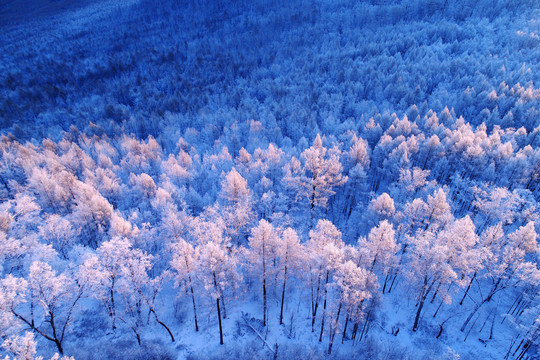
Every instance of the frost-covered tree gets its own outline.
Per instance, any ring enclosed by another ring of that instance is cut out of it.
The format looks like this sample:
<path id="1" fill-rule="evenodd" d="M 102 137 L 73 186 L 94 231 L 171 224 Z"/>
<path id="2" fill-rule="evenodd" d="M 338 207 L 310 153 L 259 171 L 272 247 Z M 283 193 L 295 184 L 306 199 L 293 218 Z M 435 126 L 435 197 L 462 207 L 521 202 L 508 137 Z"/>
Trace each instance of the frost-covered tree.
<path id="1" fill-rule="evenodd" d="M 286 166 L 286 173 L 284 178 L 285 184 L 295 192 L 296 200 L 301 200 L 307 203 L 310 214 L 310 226 L 313 225 L 314 214 L 316 207 L 326 208 L 328 203 L 329 197 L 335 194 L 334 188 L 347 182 L 347 176 L 342 175 L 342 165 L 340 161 L 340 151 L 335 147 L 329 150 L 323 146 L 321 137 L 317 135 L 312 146 L 303 151 L 301 155 L 302 162 L 294 157 L 290 161 Z"/>
<path id="2" fill-rule="evenodd" d="M 351 145 L 346 155 L 347 162 L 345 163 L 347 167 L 346 169 L 348 176 L 348 186 L 350 193 L 344 198 L 345 204 L 344 210 L 347 217 L 350 216 L 354 206 L 360 201 L 362 201 L 367 191 L 367 177 L 370 166 L 370 149 L 367 141 L 353 134 L 351 141 Z"/>
<path id="3" fill-rule="evenodd" d="M 319 340 L 321 342 L 325 323 L 327 302 L 328 286 L 336 269 L 344 261 L 344 244 L 341 238 L 341 233 L 329 220 L 319 220 L 315 229 L 310 231 L 310 236 L 306 246 L 306 250 L 309 254 L 307 259 L 310 270 L 311 303 L 312 325 L 312 331 L 314 331 L 314 326 L 320 301 L 323 300 L 323 313 L 321 321 L 321 330 Z"/>
<path id="4" fill-rule="evenodd" d="M 93 289 L 93 296 L 97 298 L 102 302 L 106 309 L 110 318 L 113 331 L 117 328 L 117 323 L 118 281 L 121 276 L 121 267 L 129 253 L 131 245 L 127 239 L 119 238 L 115 238 L 103 243 L 97 250 L 95 255 L 91 255 L 85 260 L 82 268 L 88 278 L 91 279 L 91 285 Z"/>
<path id="5" fill-rule="evenodd" d="M 528 284 L 538 286 L 540 279 L 540 272 L 536 264 L 528 260 L 527 255 L 536 253 L 538 250 L 537 234 L 533 222 L 529 222 L 528 224 L 520 227 L 505 237 L 499 227 L 492 230 L 487 229 L 494 233 L 489 238 L 493 243 L 487 244 L 488 248 L 488 259 L 483 276 L 487 281 L 488 291 L 484 293 L 479 293 L 480 298 L 475 300 L 475 304 L 471 312 L 461 327 L 461 331 L 464 331 L 472 318 L 476 313 L 485 303 L 490 302 L 497 293 L 509 288 L 516 288 Z"/>
<path id="6" fill-rule="evenodd" d="M 132 247 L 121 265 L 121 276 L 118 280 L 118 292 L 121 296 L 123 308 L 122 314 L 119 318 L 130 327 L 135 334 L 140 346 L 141 340 L 140 334 L 141 330 L 148 321 L 144 317 L 145 314 L 152 315 L 155 321 L 166 330 L 172 342 L 176 341 L 170 329 L 159 317 L 156 307 L 156 299 L 160 292 L 164 281 L 168 278 L 169 274 L 166 272 L 152 278 L 149 274 L 153 268 L 152 256 L 138 249 Z"/>
<path id="7" fill-rule="evenodd" d="M 34 332 L 26 331 L 23 336 L 12 336 L 6 339 L 1 345 L 4 349 L 13 354 L 14 357 L 13 360 L 42 360 L 43 357 L 37 356 L 37 342 L 34 338 Z M 73 360 L 76 358 L 72 357 L 64 356 L 60 357 L 58 353 L 55 353 L 49 360 Z M 8 355 L 2 359 L 5 360 L 9 360 L 11 359 Z"/>
<path id="8" fill-rule="evenodd" d="M 392 222 L 395 211 L 395 203 L 388 193 L 384 193 L 379 196 L 371 200 L 366 211 L 362 209 L 363 215 L 361 218 L 361 223 L 365 224 L 366 229 L 363 231 L 367 232 L 367 230 L 375 226 L 384 220 Z"/>
<path id="9" fill-rule="evenodd" d="M 285 300 L 286 286 L 288 281 L 291 276 L 291 273 L 294 274 L 302 270 L 302 262 L 306 256 L 304 247 L 300 242 L 300 240 L 295 230 L 289 227 L 282 231 L 277 248 L 279 269 L 283 277 L 283 283 L 281 295 L 280 324 L 283 324 L 283 316 Z"/>
<path id="10" fill-rule="evenodd" d="M 117 321 L 120 320 L 133 331 L 140 345 L 141 342 L 140 331 L 146 322 L 142 317 L 145 311 L 152 315 L 158 324 L 166 329 L 173 342 L 174 337 L 168 327 L 159 319 L 155 304 L 156 298 L 160 291 L 163 282 L 167 276 L 167 272 L 153 278 L 148 275 L 153 266 L 152 257 L 139 249 L 133 248 L 129 239 L 118 237 L 104 243 L 97 249 L 96 253 L 89 256 L 84 262 L 82 269 L 92 288 L 92 295 L 103 303 L 110 317 L 113 331 L 117 328 Z"/>
<path id="11" fill-rule="evenodd" d="M 65 259 L 67 259 L 70 248 L 74 245 L 78 234 L 73 228 L 69 220 L 56 214 L 53 214 L 48 217 L 40 228 L 40 235 L 47 243 L 51 244 L 56 251 Z"/>
<path id="12" fill-rule="evenodd" d="M 200 252 L 200 271 L 199 276 L 209 297 L 215 302 L 217 311 L 220 339 L 220 344 L 223 344 L 223 336 L 222 317 L 226 318 L 225 297 L 228 291 L 233 291 L 238 286 L 242 279 L 241 275 L 238 271 L 238 256 L 235 250 L 227 247 L 226 241 L 223 237 L 223 226 L 214 226 L 214 224 L 200 220 L 196 223 L 199 230 L 196 232 L 197 239 L 199 243 L 198 247 Z M 198 231 L 204 229 L 204 231 Z"/>
<path id="13" fill-rule="evenodd" d="M 114 210 L 111 204 L 94 188 L 89 185 L 83 183 L 79 183 L 76 189 L 75 196 L 75 203 L 72 214 L 71 221 L 73 222 L 75 231 L 80 231 L 83 244 L 87 244 L 93 248 L 97 248 L 104 238 L 110 227 L 110 221 Z"/>
<path id="14" fill-rule="evenodd" d="M 456 271 L 449 262 L 450 250 L 448 245 L 440 240 L 435 234 L 429 231 L 420 231 L 407 241 L 412 247 L 409 253 L 408 272 L 408 278 L 410 283 L 417 293 L 417 308 L 414 323 L 412 329 L 415 332 L 418 328 L 421 314 L 426 300 L 429 294 L 435 290 L 436 285 L 444 286 L 454 281 L 457 277 Z"/>
<path id="15" fill-rule="evenodd" d="M 182 238 L 177 238 L 170 246 L 172 253 L 171 266 L 175 271 L 174 277 L 175 279 L 175 286 L 181 289 L 189 290 L 191 296 L 194 314 L 195 331 L 199 331 L 197 316 L 197 307 L 195 297 L 194 284 L 199 270 L 199 255 L 198 248 L 194 247 Z"/>
<path id="16" fill-rule="evenodd" d="M 436 231 L 442 228 L 451 221 L 452 221 L 453 217 L 450 205 L 447 200 L 446 194 L 443 189 L 439 188 L 439 189 L 435 191 L 433 195 L 428 195 L 424 211 L 425 217 L 423 220 L 424 228 L 432 231 Z"/>
<path id="17" fill-rule="evenodd" d="M 62 213 L 66 210 L 70 196 L 67 189 L 59 184 L 54 175 L 49 172 L 45 169 L 39 168 L 34 168 L 28 180 L 28 186 L 33 192 L 39 200 L 42 208 L 47 209 L 54 213 Z"/>
<path id="18" fill-rule="evenodd" d="M 173 154 L 169 154 L 168 160 L 161 162 L 161 168 L 165 174 L 167 174 L 172 180 L 175 185 L 180 187 L 184 185 L 189 185 L 190 181 L 194 177 L 192 166 L 192 160 L 189 154 L 184 151 L 185 150 L 180 150 L 179 154 L 175 157 Z"/>
<path id="19" fill-rule="evenodd" d="M 399 248 L 395 239 L 395 232 L 392 225 L 384 219 L 379 225 L 371 230 L 367 238 L 360 238 L 358 244 L 360 253 L 362 257 L 360 260 L 369 272 L 373 272 L 376 268 L 380 269 L 381 273 L 385 277 L 385 281 L 383 289 L 386 287 L 386 283 L 391 270 L 396 264 L 396 254 Z"/>
<path id="20" fill-rule="evenodd" d="M 349 321 L 354 321 L 355 325 L 360 321 L 363 315 L 363 304 L 372 297 L 378 286 L 376 276 L 363 268 L 359 267 L 351 261 L 346 261 L 338 266 L 334 278 L 336 294 L 337 309 L 334 320 L 333 318 L 330 323 L 328 355 L 331 353 L 336 333 L 337 333 L 342 309 L 345 309 L 345 323 L 343 331 L 344 337 L 346 333 Z"/>
<path id="21" fill-rule="evenodd" d="M 233 168 L 225 177 L 221 184 L 221 190 L 219 196 L 223 199 L 224 205 L 222 212 L 223 219 L 227 227 L 227 235 L 234 239 L 239 243 L 244 236 L 245 228 L 252 219 L 252 194 L 248 187 L 246 180 Z"/>
<path id="22" fill-rule="evenodd" d="M 496 222 L 501 222 L 505 225 L 512 224 L 515 220 L 519 207 L 523 201 L 520 197 L 517 191 L 511 192 L 507 189 L 503 188 L 490 188 L 486 191 L 478 187 L 473 188 L 474 198 L 473 204 L 477 209 L 477 215 L 480 231 Z"/>
<path id="23" fill-rule="evenodd" d="M 257 169 L 260 173 L 268 178 L 274 184 L 278 184 L 283 175 L 282 169 L 284 160 L 286 156 L 284 151 L 274 144 L 270 143 L 266 149 L 256 148 L 253 155 Z"/>
<path id="24" fill-rule="evenodd" d="M 251 229 L 251 235 L 249 238 L 249 245 L 248 260 L 252 269 L 258 278 L 262 286 L 263 306 L 263 326 L 267 325 L 268 308 L 267 301 L 267 294 L 270 280 L 275 277 L 274 274 L 278 269 L 276 265 L 279 246 L 279 237 L 274 227 L 267 221 L 262 218 L 257 226 Z"/>
<path id="25" fill-rule="evenodd" d="M 4 263 L 11 259 L 15 258 L 23 253 L 25 249 L 22 246 L 21 242 L 13 238 L 8 237 L 4 231 L 0 231 L 0 273 L 10 273 L 10 270 L 4 268 Z"/>
<path id="26" fill-rule="evenodd" d="M 22 326 L 30 329 L 45 339 L 54 343 L 61 355 L 64 351 L 63 344 L 65 336 L 68 332 L 68 327 L 73 323 L 74 310 L 86 290 L 86 285 L 82 278 L 76 277 L 69 273 L 57 273 L 49 264 L 35 260 L 29 269 L 28 280 L 9 275 L 0 281 L 0 310 L 5 321 L 2 326 Z"/>

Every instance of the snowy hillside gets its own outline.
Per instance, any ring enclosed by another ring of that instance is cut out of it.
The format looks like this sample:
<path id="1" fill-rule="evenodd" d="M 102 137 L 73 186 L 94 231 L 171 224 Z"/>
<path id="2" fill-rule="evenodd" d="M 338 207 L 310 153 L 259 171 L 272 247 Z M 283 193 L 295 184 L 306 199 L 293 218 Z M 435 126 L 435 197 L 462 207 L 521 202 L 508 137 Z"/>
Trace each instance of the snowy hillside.
<path id="1" fill-rule="evenodd" d="M 0 1 L 0 358 L 30 359 L 72 356 L 76 359 L 225 359 L 229 358 L 308 359 L 537 359 L 540 355 L 540 276 L 538 247 L 540 182 L 540 7 L 537 1 L 351 0 L 233 1 L 65 0 Z"/>

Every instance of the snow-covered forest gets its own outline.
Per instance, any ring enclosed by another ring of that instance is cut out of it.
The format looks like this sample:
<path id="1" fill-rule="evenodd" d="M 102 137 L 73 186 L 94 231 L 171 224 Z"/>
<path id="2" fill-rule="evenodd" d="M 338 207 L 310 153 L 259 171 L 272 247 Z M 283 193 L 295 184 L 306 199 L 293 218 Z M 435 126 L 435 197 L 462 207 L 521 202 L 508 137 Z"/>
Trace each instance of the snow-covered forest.
<path id="1" fill-rule="evenodd" d="M 105 0 L 36 0 L 33 8 L 15 0 L 0 2 L 0 358 L 5 359 L 402 359 L 537 359 L 540 355 L 540 280 L 538 236 L 540 229 L 540 5 L 534 0 L 413 0 L 293 0 L 289 1 Z"/>

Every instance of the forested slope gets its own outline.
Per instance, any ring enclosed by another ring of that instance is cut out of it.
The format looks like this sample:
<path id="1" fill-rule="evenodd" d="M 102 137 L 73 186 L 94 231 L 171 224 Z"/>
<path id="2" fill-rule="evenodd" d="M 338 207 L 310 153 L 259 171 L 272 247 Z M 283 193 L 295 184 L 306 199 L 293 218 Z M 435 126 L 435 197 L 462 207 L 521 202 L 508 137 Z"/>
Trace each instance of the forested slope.
<path id="1" fill-rule="evenodd" d="M 0 42 L 0 329 L 3 355 L 27 359 L 59 353 L 79 359 L 118 358 L 239 358 L 256 356 L 274 358 L 473 358 L 533 359 L 538 356 L 540 318 L 537 222 L 540 185 L 540 20 L 536 1 L 369 1 L 212 2 L 144 1 L 82 1 L 65 7 L 47 3 L 26 20 L 2 21 Z M 18 3 L 1 6 L 0 15 L 5 20 Z"/>

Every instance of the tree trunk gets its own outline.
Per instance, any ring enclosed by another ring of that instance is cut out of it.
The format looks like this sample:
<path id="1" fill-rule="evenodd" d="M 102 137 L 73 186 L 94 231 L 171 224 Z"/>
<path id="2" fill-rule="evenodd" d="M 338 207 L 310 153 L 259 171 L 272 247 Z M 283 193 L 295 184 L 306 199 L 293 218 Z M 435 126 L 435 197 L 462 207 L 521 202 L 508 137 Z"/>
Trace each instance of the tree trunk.
<path id="1" fill-rule="evenodd" d="M 220 296 L 222 311 L 222 318 L 225 319 L 227 318 L 226 304 L 225 304 L 223 291 L 220 291 Z"/>
<path id="2" fill-rule="evenodd" d="M 418 328 L 418 325 L 422 309 L 423 309 L 424 304 L 427 294 L 422 293 L 421 297 L 416 314 L 412 330 L 414 332 L 416 332 Z"/>
<path id="3" fill-rule="evenodd" d="M 486 298 L 483 302 L 490 302 L 492 298 L 495 294 L 497 291 L 502 280 L 502 278 L 499 278 L 492 288 L 490 292 Z"/>
<path id="4" fill-rule="evenodd" d="M 475 279 L 477 275 L 477 272 L 475 272 L 469 283 L 463 296 L 459 304 L 460 305 L 462 305 L 471 287 L 472 283 Z"/>
<path id="5" fill-rule="evenodd" d="M 62 355 L 64 354 L 62 346 L 60 342 L 60 341 L 57 340 L 57 339 L 54 341 L 57 347 L 59 354 Z"/>
<path id="6" fill-rule="evenodd" d="M 312 193 L 310 201 L 310 230 L 314 229 L 313 228 L 313 224 L 315 203 L 315 194 L 316 188 L 314 184 L 312 187 Z"/>
<path id="7" fill-rule="evenodd" d="M 263 278 L 263 325 L 266 326 L 267 324 L 267 299 L 266 284 L 266 280 L 267 279 Z"/>
<path id="8" fill-rule="evenodd" d="M 317 285 L 316 294 L 314 295 L 313 287 L 311 287 L 312 303 L 311 302 L 312 318 L 312 332 L 314 332 L 314 326 L 316 318 L 316 314 L 318 309 L 319 298 L 320 284 L 320 270 L 319 272 L 317 281 Z"/>
<path id="9" fill-rule="evenodd" d="M 484 303 L 489 302 L 490 302 L 492 298 L 496 293 L 502 280 L 502 277 L 499 277 L 495 284 L 492 287 L 489 294 L 488 293 L 487 297 L 477 304 L 462 326 L 460 330 L 462 333 L 474 315 Z"/>
<path id="10" fill-rule="evenodd" d="M 463 332 L 468 324 L 479 309 L 481 306 L 485 301 L 485 300 L 476 305 L 467 318 L 460 329 L 461 332 Z"/>
<path id="11" fill-rule="evenodd" d="M 111 303 L 110 305 L 109 314 L 112 320 L 112 327 L 113 331 L 116 330 L 116 313 L 115 308 L 114 291 L 115 279 L 114 275 L 111 279 L 112 281 L 110 291 L 110 299 Z"/>
<path id="12" fill-rule="evenodd" d="M 325 319 L 326 311 L 327 299 L 327 295 L 328 289 L 327 289 L 329 277 L 329 272 L 328 270 L 326 275 L 325 290 L 324 300 L 323 311 L 323 315 L 321 325 L 321 329 L 320 333 L 319 342 L 322 342 L 322 338 L 324 329 Z"/>
<path id="13" fill-rule="evenodd" d="M 199 330 L 198 325 L 197 315 L 196 304 L 194 295 L 194 291 L 193 287 L 191 283 L 191 276 L 189 276 L 190 286 L 190 288 L 192 300 L 194 315 L 194 319 L 196 332 L 200 331 Z"/>
<path id="14" fill-rule="evenodd" d="M 360 334 L 359 340 L 357 341 L 362 341 L 362 339 L 364 336 L 365 335 L 368 324 L 368 319 L 366 316 L 366 318 L 363 325 L 362 330 Z"/>
<path id="15" fill-rule="evenodd" d="M 359 341 L 361 341 L 365 334 L 366 336 L 369 326 L 372 314 L 375 308 L 375 304 L 373 299 L 368 306 L 369 310 L 366 316 L 361 334 L 360 335 Z"/>
<path id="16" fill-rule="evenodd" d="M 220 344 L 222 345 L 224 344 L 223 339 L 223 333 L 222 326 L 221 313 L 220 309 L 219 298 L 216 298 L 217 309 L 219 325 L 220 339 Z"/>
<path id="17" fill-rule="evenodd" d="M 494 325 L 496 316 L 496 315 L 494 312 L 491 324 L 490 331 L 489 340 L 492 340 L 493 338 Z"/>
<path id="18" fill-rule="evenodd" d="M 389 276 L 390 273 L 387 273 L 385 279 L 383 286 L 382 292 L 383 294 L 385 293 L 388 280 Z"/>
<path id="19" fill-rule="evenodd" d="M 348 312 L 346 318 L 346 319 L 343 332 L 342 339 L 342 345 L 344 342 L 344 340 L 346 336 L 347 327 L 349 319 Z"/>
<path id="20" fill-rule="evenodd" d="M 438 340 L 442 334 L 443 330 L 443 326 L 441 325 L 439 325 L 440 328 L 438 333 L 436 337 Z"/>
<path id="21" fill-rule="evenodd" d="M 135 333 L 139 347 L 142 344 L 140 334 L 138 332 L 136 327 L 131 327 L 132 331 Z"/>
<path id="22" fill-rule="evenodd" d="M 388 290 L 388 293 L 390 293 L 393 287 L 397 277 L 399 273 L 399 269 L 401 268 L 403 262 L 404 256 L 404 255 L 406 252 L 408 245 L 407 243 L 404 243 L 402 251 L 400 256 L 400 260 L 397 266 L 393 275 L 392 281 Z"/>
<path id="23" fill-rule="evenodd" d="M 423 286 L 421 294 L 417 312 L 415 318 L 412 331 L 414 332 L 417 331 L 420 317 L 425 301 L 433 286 L 436 282 L 434 279 L 428 287 L 428 281 L 427 277 L 425 277 Z"/>
<path id="24" fill-rule="evenodd" d="M 266 279 L 266 254 L 265 243 L 263 240 L 262 252 L 262 256 L 263 278 L 263 285 L 262 283 L 263 291 L 263 326 L 267 326 L 267 300 Z"/>
<path id="25" fill-rule="evenodd" d="M 439 291 L 441 284 L 442 283 L 439 283 L 430 302 L 431 303 L 433 303 Z"/>
<path id="26" fill-rule="evenodd" d="M 220 298 L 218 297 L 216 297 L 217 310 L 218 316 L 219 327 L 220 337 L 220 344 L 222 345 L 224 344 L 223 339 L 222 321 L 221 316 L 220 302 Z M 216 276 L 215 272 L 213 272 L 214 285 L 216 290 L 217 292 L 218 290 Z"/>
<path id="27" fill-rule="evenodd" d="M 57 347 L 60 354 L 63 354 L 63 349 L 61 345 L 62 341 L 62 338 L 58 339 L 56 335 L 56 329 L 54 323 L 54 317 L 52 323 L 51 321 L 51 325 L 53 329 L 53 337 L 49 336 L 34 325 L 33 320 L 33 319 L 29 320 L 26 318 L 22 316 L 12 309 L 11 308 L 11 313 L 17 318 L 22 321 L 29 326 L 32 330 L 51 342 L 54 342 Z"/>
<path id="28" fill-rule="evenodd" d="M 444 299 L 442 299 L 433 316 L 435 318 L 438 313 L 444 302 Z M 451 282 L 448 287 L 447 292 L 449 292 L 451 288 L 454 283 L 452 282 Z"/>
<path id="29" fill-rule="evenodd" d="M 353 331 L 352 332 L 351 337 L 353 341 L 353 345 L 354 345 L 354 341 L 356 337 L 357 332 L 359 323 L 357 322 L 355 322 L 353 327 Z"/>
<path id="30" fill-rule="evenodd" d="M 171 331 L 166 324 L 159 320 L 157 314 L 153 308 L 151 310 L 152 314 L 153 313 L 156 320 L 161 326 L 165 328 L 171 338 L 172 342 L 175 342 L 175 339 Z"/>
<path id="31" fill-rule="evenodd" d="M 329 339 L 329 343 L 328 354 L 330 355 L 331 353 L 334 340 L 337 328 L 339 322 L 339 318 L 342 305 L 342 303 L 340 302 L 334 326 L 332 326 L 331 333 Z"/>
<path id="32" fill-rule="evenodd" d="M 61 355 L 63 355 L 63 349 L 61 343 L 61 342 L 58 338 L 57 334 L 56 333 L 56 328 L 55 324 L 54 315 L 52 312 L 49 312 L 50 319 L 50 323 L 52 331 L 54 342 L 57 347 L 60 354 Z"/>
<path id="33" fill-rule="evenodd" d="M 434 314 L 433 317 L 434 318 L 436 317 L 438 313 L 444 302 L 444 300 L 441 300 L 441 301 Z"/>
<path id="34" fill-rule="evenodd" d="M 284 278 L 282 290 L 281 302 L 280 319 L 280 325 L 284 324 L 283 323 L 283 318 L 284 302 L 286 286 L 287 278 L 287 266 L 285 266 L 284 269 Z"/>

